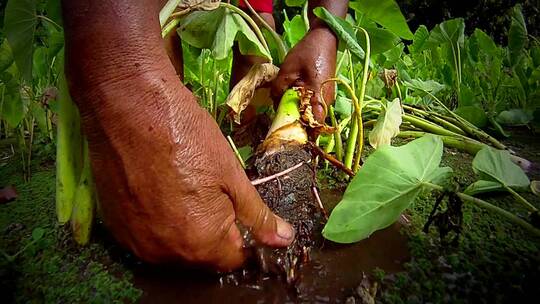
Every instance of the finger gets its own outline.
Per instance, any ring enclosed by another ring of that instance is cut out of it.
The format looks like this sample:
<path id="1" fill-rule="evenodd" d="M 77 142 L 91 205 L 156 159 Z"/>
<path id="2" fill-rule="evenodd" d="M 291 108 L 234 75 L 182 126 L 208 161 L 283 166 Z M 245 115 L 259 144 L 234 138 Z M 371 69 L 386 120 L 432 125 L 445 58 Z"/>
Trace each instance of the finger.
<path id="1" fill-rule="evenodd" d="M 234 179 L 235 184 L 229 191 L 236 214 L 237 219 L 244 225 L 250 228 L 255 238 L 263 244 L 275 247 L 284 247 L 289 245 L 294 239 L 294 230 L 292 226 L 282 219 L 271 212 L 271 211 L 262 200 L 254 187 L 250 183 L 246 176 L 241 170 Z"/>
<path id="2" fill-rule="evenodd" d="M 219 271 L 227 272 L 238 268 L 242 266 L 246 258 L 244 253 L 242 236 L 233 219 L 224 230 L 224 235 L 215 247 L 217 251 L 212 253 L 215 258 L 209 262 Z"/>
<path id="3" fill-rule="evenodd" d="M 297 73 L 289 73 L 283 68 L 278 74 L 277 78 L 272 82 L 271 91 L 271 95 L 273 99 L 279 101 L 286 90 L 296 85 L 301 85 L 299 82 L 301 76 Z"/>

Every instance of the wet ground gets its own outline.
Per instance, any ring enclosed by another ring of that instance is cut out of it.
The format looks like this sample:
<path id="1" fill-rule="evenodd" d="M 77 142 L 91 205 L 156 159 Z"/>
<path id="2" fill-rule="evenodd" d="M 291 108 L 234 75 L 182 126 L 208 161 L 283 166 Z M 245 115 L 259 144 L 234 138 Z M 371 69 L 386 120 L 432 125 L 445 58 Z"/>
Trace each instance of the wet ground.
<path id="1" fill-rule="evenodd" d="M 141 266 L 134 269 L 134 285 L 144 291 L 140 303 L 283 303 L 291 302 L 328 303 L 343 303 L 350 296 L 359 285 L 363 277 L 363 273 L 370 273 L 377 268 L 381 269 L 388 273 L 394 273 L 402 270 L 402 264 L 410 258 L 407 249 L 407 238 L 400 233 L 400 224 L 398 223 L 386 229 L 378 232 L 368 239 L 359 243 L 351 245 L 340 245 L 326 242 L 323 246 L 312 251 L 312 262 L 301 269 L 301 278 L 296 288 L 289 287 L 282 281 L 275 277 L 261 277 L 240 283 L 234 278 L 212 276 L 206 273 L 190 271 L 167 271 Z M 341 199 L 342 191 L 326 190 L 321 193 L 321 198 L 327 208 L 331 208 Z"/>

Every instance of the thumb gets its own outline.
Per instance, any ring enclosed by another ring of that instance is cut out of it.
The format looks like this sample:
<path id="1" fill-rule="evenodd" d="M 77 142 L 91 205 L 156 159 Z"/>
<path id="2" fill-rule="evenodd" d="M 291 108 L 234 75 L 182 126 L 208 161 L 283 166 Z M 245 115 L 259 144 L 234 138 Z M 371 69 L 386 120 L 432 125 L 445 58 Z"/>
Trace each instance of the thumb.
<path id="1" fill-rule="evenodd" d="M 236 218 L 244 225 L 252 229 L 252 233 L 258 241 L 266 245 L 276 247 L 285 247 L 292 243 L 295 234 L 294 229 L 291 225 L 281 218 L 273 213 L 262 200 L 255 188 L 250 183 L 246 175 L 241 170 L 239 175 L 235 180 L 236 182 L 234 186 L 230 188 L 229 194 L 231 197 L 236 214 Z"/>

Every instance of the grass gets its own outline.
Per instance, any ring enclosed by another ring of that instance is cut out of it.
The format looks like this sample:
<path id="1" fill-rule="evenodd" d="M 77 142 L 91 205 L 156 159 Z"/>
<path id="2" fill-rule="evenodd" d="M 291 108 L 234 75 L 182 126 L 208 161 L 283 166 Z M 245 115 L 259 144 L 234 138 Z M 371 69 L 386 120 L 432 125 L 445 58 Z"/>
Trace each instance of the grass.
<path id="1" fill-rule="evenodd" d="M 92 245 L 82 248 L 77 246 L 72 239 L 68 227 L 58 227 L 55 216 L 55 174 L 54 165 L 48 156 L 40 159 L 45 162 L 34 161 L 32 179 L 25 183 L 21 174 L 17 157 L 13 157 L 7 162 L 0 163 L 0 185 L 15 185 L 19 195 L 15 201 L 0 206 L 0 249 L 11 256 L 31 241 L 32 230 L 42 227 L 46 233 L 40 241 L 30 246 L 20 254 L 14 262 L 8 262 L 4 257 L 0 257 L 0 282 L 2 286 L 1 297 L 5 303 L 115 303 L 134 302 L 142 293 L 131 284 L 131 274 L 120 264 L 112 260 L 103 243 L 93 241 Z"/>

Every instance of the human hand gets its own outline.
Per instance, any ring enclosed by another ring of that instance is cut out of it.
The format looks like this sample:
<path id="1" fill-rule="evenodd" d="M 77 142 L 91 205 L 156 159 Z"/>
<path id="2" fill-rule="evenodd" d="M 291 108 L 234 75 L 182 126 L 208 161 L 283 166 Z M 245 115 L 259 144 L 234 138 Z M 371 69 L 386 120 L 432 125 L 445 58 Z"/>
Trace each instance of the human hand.
<path id="1" fill-rule="evenodd" d="M 332 32 L 327 28 L 323 27 L 319 27 L 308 32 L 304 38 L 292 49 L 290 50 L 281 66 L 280 72 L 272 85 L 272 95 L 277 100 L 281 97 L 286 90 L 295 86 L 301 86 L 313 91 L 314 95 L 311 99 L 311 103 L 316 120 L 322 123 L 326 116 L 326 105 L 330 105 L 334 100 L 334 85 L 330 84 L 324 86 L 322 99 L 320 94 L 322 82 L 334 77 L 335 73 L 337 50 L 337 40 Z"/>
<path id="2" fill-rule="evenodd" d="M 290 245 L 295 235 L 291 226 L 273 214 L 263 202 L 243 171 L 215 122 L 198 104 L 192 93 L 181 83 L 165 50 L 157 18 L 160 6 L 152 0 L 136 5 L 127 0 L 111 2 L 98 0 L 91 3 L 86 1 L 64 1 L 66 31 L 66 73 L 72 98 L 78 104 L 85 135 L 88 140 L 93 173 L 99 199 L 99 208 L 105 224 L 119 242 L 145 261 L 155 263 L 188 263 L 225 271 L 240 267 L 244 260 L 243 240 L 236 223 L 240 222 L 249 229 L 260 244 L 278 247 Z"/>
<path id="3" fill-rule="evenodd" d="M 241 266 L 245 258 L 242 248 L 243 240 L 235 222 L 239 220 L 245 227 L 250 227 L 257 240 L 264 245 L 275 246 L 286 246 L 292 241 L 294 233 L 289 225 L 273 214 L 262 201 L 242 169 L 213 119 L 203 109 L 199 108 L 190 92 L 184 89 L 180 93 L 184 100 L 172 100 L 159 99 L 161 106 L 139 104 L 136 110 L 120 107 L 103 107 L 97 117 L 84 113 L 85 128 L 88 134 L 93 166 L 103 219 L 118 241 L 130 249 L 143 260 L 151 262 L 186 262 L 223 270 L 230 270 Z M 115 100 L 119 104 L 130 104 L 119 95 Z M 131 100 L 132 96 L 124 93 L 125 98 Z M 142 90 L 141 86 L 132 90 Z"/>

